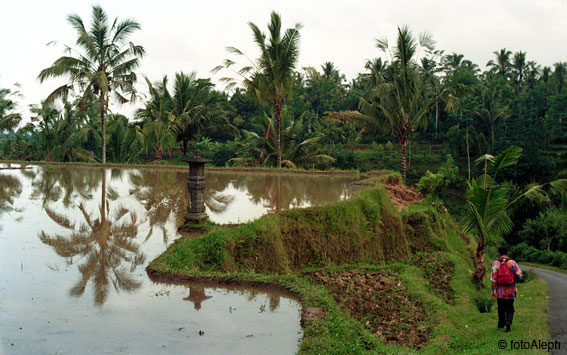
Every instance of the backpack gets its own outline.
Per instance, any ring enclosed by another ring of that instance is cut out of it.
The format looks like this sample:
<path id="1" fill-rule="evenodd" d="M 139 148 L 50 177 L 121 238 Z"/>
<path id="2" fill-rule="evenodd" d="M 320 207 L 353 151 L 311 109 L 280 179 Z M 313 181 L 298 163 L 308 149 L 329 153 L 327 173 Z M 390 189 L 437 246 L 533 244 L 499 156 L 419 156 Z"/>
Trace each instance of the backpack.
<path id="1" fill-rule="evenodd" d="M 514 283 L 514 276 L 509 268 L 507 264 L 508 260 L 509 259 L 503 259 L 505 260 L 500 260 L 500 265 L 497 271 L 496 280 L 498 285 L 510 285 Z"/>

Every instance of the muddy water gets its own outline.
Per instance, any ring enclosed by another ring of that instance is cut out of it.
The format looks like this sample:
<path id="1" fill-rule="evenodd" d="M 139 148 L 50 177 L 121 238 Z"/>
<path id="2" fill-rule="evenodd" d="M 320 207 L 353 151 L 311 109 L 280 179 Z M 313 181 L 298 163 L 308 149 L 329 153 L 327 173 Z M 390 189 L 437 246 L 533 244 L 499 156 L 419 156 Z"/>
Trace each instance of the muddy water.
<path id="1" fill-rule="evenodd" d="M 185 188 L 187 174 L 183 172 L 146 170 L 43 167 L 34 166 L 28 169 L 2 169 L 7 165 L 0 165 L 0 354 L 37 354 L 130 353 L 134 354 L 179 353 L 295 353 L 301 334 L 299 319 L 301 306 L 293 297 L 264 290 L 219 288 L 203 285 L 176 285 L 151 282 L 145 272 L 145 266 L 176 239 L 176 227 L 184 215 L 187 203 Z M 300 176 L 247 175 L 222 172 L 207 174 L 206 203 L 208 216 L 217 223 L 234 223 L 255 219 L 266 213 L 290 208 L 329 203 L 349 197 L 353 194 L 352 178 Z"/>

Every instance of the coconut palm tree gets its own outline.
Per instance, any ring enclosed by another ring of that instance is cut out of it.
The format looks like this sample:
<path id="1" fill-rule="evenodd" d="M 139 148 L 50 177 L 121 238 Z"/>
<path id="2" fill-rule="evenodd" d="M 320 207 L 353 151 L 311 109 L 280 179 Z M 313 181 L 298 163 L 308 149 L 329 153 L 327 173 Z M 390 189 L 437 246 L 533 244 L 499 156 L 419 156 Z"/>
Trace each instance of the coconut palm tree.
<path id="1" fill-rule="evenodd" d="M 377 39 L 377 47 L 389 57 L 389 65 L 382 73 L 378 73 L 378 84 L 372 88 L 367 96 L 360 99 L 359 112 L 354 112 L 339 114 L 337 118 L 353 119 L 369 130 L 380 130 L 388 133 L 393 132 L 398 138 L 401 145 L 402 165 L 402 176 L 405 182 L 407 165 L 406 151 L 412 132 L 427 125 L 429 110 L 440 100 L 445 100 L 447 111 L 456 108 L 456 98 L 451 94 L 450 89 L 446 89 L 437 94 L 431 90 L 426 78 L 424 71 L 418 64 L 418 51 L 423 48 L 426 53 L 433 53 L 433 40 L 428 34 L 421 34 L 417 40 L 407 27 L 398 28 L 398 36 L 395 48 L 390 49 L 387 39 Z"/>
<path id="2" fill-rule="evenodd" d="M 495 71 L 502 76 L 507 76 L 511 67 L 510 57 L 512 56 L 512 52 L 504 48 L 499 51 L 495 51 L 492 53 L 496 56 L 496 60 L 490 60 L 487 64 L 488 67 L 492 67 L 490 68 Z"/>
<path id="3" fill-rule="evenodd" d="M 508 184 L 497 182 L 498 173 L 502 169 L 516 164 L 522 153 L 522 148 L 512 146 L 496 156 L 486 154 L 476 160 L 475 164 L 484 164 L 483 174 L 471 180 L 468 184 L 466 196 L 468 212 L 463 219 L 462 225 L 465 232 L 474 232 L 478 234 L 478 243 L 475 258 L 476 264 L 472 279 L 480 284 L 486 271 L 484 263 L 485 248 L 488 241 L 494 241 L 512 230 L 513 224 L 507 212 L 508 208 L 523 198 L 541 197 L 544 193 L 543 185 L 532 185 L 523 193 L 510 202 L 508 198 Z M 565 178 L 549 183 L 552 190 L 556 193 L 564 193 L 567 183 Z"/>
<path id="4" fill-rule="evenodd" d="M 168 80 L 167 76 L 163 76 L 162 82 L 153 84 L 146 77 L 150 98 L 146 103 L 144 108 L 137 110 L 136 116 L 142 120 L 144 133 L 146 138 L 146 150 L 148 150 L 150 143 L 155 151 L 155 160 L 157 164 L 161 163 L 164 148 L 166 149 L 174 146 L 176 129 L 174 120 L 176 118 L 171 114 L 172 104 L 172 98 L 167 87 Z"/>
<path id="5" fill-rule="evenodd" d="M 206 134 L 224 132 L 234 133 L 236 130 L 227 120 L 225 105 L 226 101 L 226 97 L 221 93 L 214 90 L 214 84 L 208 79 L 197 79 L 195 71 L 188 75 L 181 72 L 176 73 L 171 97 L 171 101 L 168 113 L 170 119 L 175 122 L 175 130 L 177 134 L 177 140 L 182 143 L 182 150 L 184 154 L 188 151 L 188 142 L 193 139 L 199 134 Z"/>
<path id="6" fill-rule="evenodd" d="M 6 88 L 0 88 L 0 132 L 4 130 L 10 130 L 14 128 L 18 125 L 22 118 L 20 114 L 15 111 L 17 105 L 13 98 L 19 96 L 19 92 Z"/>
<path id="7" fill-rule="evenodd" d="M 519 52 L 514 53 L 512 64 L 512 69 L 514 76 L 513 81 L 515 85 L 516 92 L 519 90 L 525 78 L 529 68 L 526 62 L 526 52 L 519 51 Z"/>
<path id="8" fill-rule="evenodd" d="M 505 120 L 509 117 L 508 108 L 500 103 L 501 92 L 500 91 L 500 84 L 496 81 L 491 81 L 482 89 L 481 100 L 482 104 L 480 108 L 474 112 L 474 114 L 486 128 L 486 132 L 490 139 L 488 150 L 491 154 L 496 141 L 495 131 L 496 127 L 501 121 Z"/>
<path id="9" fill-rule="evenodd" d="M 322 76 L 323 78 L 327 80 L 332 80 L 336 82 L 338 84 L 342 84 L 346 79 L 345 75 L 340 73 L 339 69 L 337 68 L 333 62 L 326 61 L 322 66 L 321 64 Z"/>
<path id="10" fill-rule="evenodd" d="M 129 41 L 130 34 L 141 28 L 138 22 L 132 19 L 128 19 L 121 21 L 117 19 L 109 23 L 107 15 L 99 5 L 93 5 L 92 10 L 92 22 L 91 27 L 88 31 L 81 18 L 75 14 L 68 16 L 67 20 L 77 32 L 76 50 L 66 45 L 65 51 L 66 55 L 59 58 L 49 67 L 41 71 L 38 77 L 41 83 L 50 78 L 64 77 L 68 78 L 68 82 L 54 90 L 48 97 L 48 102 L 60 97 L 66 97 L 73 89 L 82 92 L 83 99 L 78 102 L 81 109 L 90 94 L 94 94 L 98 99 L 98 111 L 100 115 L 102 135 L 102 164 L 106 163 L 106 140 L 105 115 L 108 110 L 110 96 L 121 104 L 134 100 L 136 92 L 134 87 L 137 77 L 134 71 L 140 64 L 140 59 L 145 53 L 144 48 Z"/>
<path id="11" fill-rule="evenodd" d="M 260 56 L 254 62 L 250 60 L 250 65 L 243 66 L 237 73 L 242 78 L 241 82 L 257 103 L 269 102 L 273 105 L 275 120 L 277 167 L 281 169 L 281 134 L 282 108 L 285 102 L 286 95 L 290 94 L 294 80 L 294 70 L 298 60 L 299 52 L 299 42 L 301 25 L 297 24 L 292 28 L 286 29 L 282 37 L 281 22 L 281 16 L 275 12 L 271 12 L 271 21 L 268 25 L 269 39 L 254 23 L 248 22 L 253 34 L 254 40 L 260 51 Z M 236 63 L 228 58 L 224 64 L 213 69 L 214 73 L 224 68 L 229 69 Z M 220 79 L 228 83 L 227 89 L 237 85 L 237 79 L 230 77 Z M 238 56 L 246 57 L 243 52 L 233 47 L 228 47 L 229 52 Z"/>
<path id="12" fill-rule="evenodd" d="M 444 57 L 442 61 L 443 62 L 443 66 L 446 72 L 450 72 L 455 73 L 462 65 L 463 60 L 465 55 L 461 54 L 453 53 L 445 56 Z"/>
<path id="13" fill-rule="evenodd" d="M 567 63 L 565 62 L 558 62 L 554 64 L 554 66 L 553 77 L 555 81 L 556 85 L 556 93 L 558 94 L 562 94 L 565 87 L 567 87 Z"/>
<path id="14" fill-rule="evenodd" d="M 321 135 L 312 135 L 304 138 L 303 125 L 303 115 L 295 120 L 285 109 L 282 113 L 281 138 L 283 148 L 281 152 L 280 163 L 287 167 L 294 168 L 301 166 L 314 166 L 320 164 L 332 163 L 335 159 L 328 155 L 322 153 L 317 143 L 321 139 Z M 261 135 L 253 131 L 243 131 L 250 149 L 255 158 L 234 158 L 229 161 L 238 165 L 248 165 L 254 162 L 257 162 L 263 165 L 272 165 L 277 164 L 277 142 L 274 121 L 274 117 L 263 116 L 255 119 L 255 125 L 261 133 L 268 132 Z"/>

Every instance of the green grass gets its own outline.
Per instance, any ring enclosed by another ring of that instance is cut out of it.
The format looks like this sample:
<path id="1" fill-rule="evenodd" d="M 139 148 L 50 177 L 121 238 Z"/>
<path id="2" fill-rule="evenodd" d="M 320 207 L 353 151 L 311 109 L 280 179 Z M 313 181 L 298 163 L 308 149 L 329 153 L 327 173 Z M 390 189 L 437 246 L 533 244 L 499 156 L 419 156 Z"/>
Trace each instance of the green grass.
<path id="1" fill-rule="evenodd" d="M 270 284 L 285 288 L 299 297 L 303 306 L 325 307 L 326 315 L 323 320 L 308 321 L 305 326 L 300 353 L 312 354 L 414 353 L 417 349 L 388 344 L 368 331 L 362 323 L 336 302 L 331 291 L 307 279 L 306 273 L 315 270 L 342 270 L 357 268 L 370 271 L 389 270 L 401 279 L 408 295 L 420 301 L 429 317 L 419 324 L 431 330 L 430 340 L 418 350 L 427 354 L 453 353 L 496 354 L 504 352 L 498 348 L 498 340 L 549 340 L 546 312 L 545 282 L 537 278 L 518 286 L 520 294 L 516 303 L 516 315 L 512 333 L 505 333 L 496 329 L 497 318 L 496 305 L 490 313 L 479 313 L 474 302 L 477 297 L 489 298 L 489 282 L 480 290 L 471 282 L 473 242 L 468 246 L 459 236 L 451 216 L 426 203 L 413 205 L 399 213 L 390 201 L 381 182 L 400 177 L 395 175 L 370 177 L 369 184 L 376 187 L 362 190 L 357 197 L 331 205 L 293 210 L 265 216 L 256 221 L 239 226 L 211 228 L 209 233 L 199 238 L 181 237 L 147 267 L 150 275 L 181 276 L 186 279 L 218 279 L 251 284 Z M 439 261 L 438 265 L 452 265 L 454 269 L 449 283 L 452 297 L 448 298 L 430 283 L 430 277 L 436 273 L 435 265 L 416 266 L 413 257 L 415 253 L 434 256 Z"/>
<path id="2" fill-rule="evenodd" d="M 564 273 L 567 273 L 567 270 L 553 266 L 549 265 L 541 264 L 529 262 L 519 262 L 519 264 L 524 265 L 536 267 L 549 270 L 556 271 Z"/>

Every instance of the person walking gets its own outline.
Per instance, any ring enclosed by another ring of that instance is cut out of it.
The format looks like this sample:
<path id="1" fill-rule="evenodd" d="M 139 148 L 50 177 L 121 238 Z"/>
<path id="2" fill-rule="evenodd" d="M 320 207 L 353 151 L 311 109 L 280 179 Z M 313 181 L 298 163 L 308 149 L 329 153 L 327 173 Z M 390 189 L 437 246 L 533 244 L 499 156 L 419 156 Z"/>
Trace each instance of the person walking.
<path id="1" fill-rule="evenodd" d="M 498 247 L 499 259 L 492 264 L 491 281 L 492 281 L 491 290 L 491 297 L 497 299 L 498 313 L 498 328 L 502 328 L 506 327 L 505 331 L 510 332 L 514 314 L 514 300 L 517 296 L 517 289 L 515 281 L 522 277 L 522 273 L 517 263 L 508 257 L 508 251 L 506 247 Z"/>

